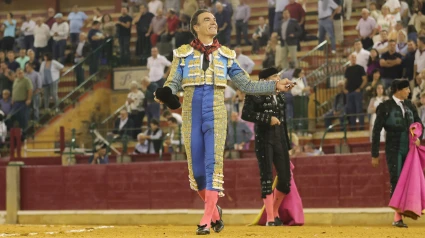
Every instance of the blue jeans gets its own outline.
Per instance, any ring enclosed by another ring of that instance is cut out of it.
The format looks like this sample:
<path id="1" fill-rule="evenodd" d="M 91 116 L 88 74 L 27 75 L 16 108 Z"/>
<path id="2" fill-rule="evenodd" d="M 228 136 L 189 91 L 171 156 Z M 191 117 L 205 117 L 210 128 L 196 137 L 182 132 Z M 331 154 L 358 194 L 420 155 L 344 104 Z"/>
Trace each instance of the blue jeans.
<path id="1" fill-rule="evenodd" d="M 64 62 L 64 58 L 66 46 L 66 40 L 61 40 L 57 41 L 53 41 L 53 58 L 57 60 L 61 63 L 63 64 Z"/>
<path id="2" fill-rule="evenodd" d="M 364 126 L 364 115 L 356 115 L 352 116 L 349 114 L 359 114 L 363 113 L 362 101 L 363 97 L 362 92 L 355 92 L 355 91 L 347 94 L 346 107 L 346 112 L 349 116 L 348 115 L 348 120 L 350 124 L 351 130 L 355 130 L 356 120 L 356 118 L 359 118 L 359 121 L 361 126 L 360 130 L 363 130 Z"/>
<path id="3" fill-rule="evenodd" d="M 122 66 L 123 65 L 129 65 L 130 57 L 130 36 L 119 36 L 119 37 L 120 56 Z"/>
<path id="4" fill-rule="evenodd" d="M 323 42 L 325 39 L 326 32 L 328 34 L 331 41 L 331 46 L 332 50 L 336 50 L 336 46 L 333 21 L 330 17 L 328 18 L 319 20 L 319 43 Z"/>
<path id="5" fill-rule="evenodd" d="M 79 40 L 80 33 L 70 33 L 70 36 L 71 44 L 74 46 L 78 44 Z"/>

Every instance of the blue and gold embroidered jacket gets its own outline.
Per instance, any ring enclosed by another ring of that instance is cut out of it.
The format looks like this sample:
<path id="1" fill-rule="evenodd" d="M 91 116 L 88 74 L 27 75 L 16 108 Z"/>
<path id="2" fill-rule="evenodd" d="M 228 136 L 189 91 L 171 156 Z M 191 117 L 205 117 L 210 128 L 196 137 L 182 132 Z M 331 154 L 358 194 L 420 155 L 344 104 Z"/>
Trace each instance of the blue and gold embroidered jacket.
<path id="1" fill-rule="evenodd" d="M 223 87 L 225 87 L 227 83 L 227 75 L 231 79 L 240 90 L 246 93 L 253 94 L 267 94 L 269 95 L 275 93 L 275 82 L 266 81 L 262 82 L 255 82 L 251 81 L 249 76 L 240 66 L 236 59 L 236 53 L 225 46 L 222 46 L 211 54 L 210 65 L 206 71 L 202 70 L 203 58 L 203 54 L 189 45 L 184 45 L 173 51 L 174 56 L 170 73 L 164 85 L 171 88 L 174 95 L 182 88 L 201 85 L 213 85 Z"/>

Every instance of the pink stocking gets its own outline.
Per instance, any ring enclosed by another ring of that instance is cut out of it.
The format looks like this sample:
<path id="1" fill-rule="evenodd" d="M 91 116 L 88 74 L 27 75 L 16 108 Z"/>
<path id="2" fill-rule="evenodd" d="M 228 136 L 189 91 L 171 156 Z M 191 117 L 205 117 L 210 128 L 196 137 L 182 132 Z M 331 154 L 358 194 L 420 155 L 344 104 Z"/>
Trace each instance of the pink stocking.
<path id="1" fill-rule="evenodd" d="M 265 205 L 265 209 L 267 214 L 267 222 L 274 222 L 274 218 L 273 203 L 273 194 L 270 194 L 266 196 L 267 197 L 263 199 Z"/>
<path id="2" fill-rule="evenodd" d="M 395 211 L 394 218 L 394 222 L 396 222 L 402 220 L 402 218 L 400 214 L 396 212 Z"/>
<path id="3" fill-rule="evenodd" d="M 211 222 L 213 215 L 214 211 L 217 211 L 216 206 L 218 199 L 218 192 L 216 191 L 210 191 L 208 189 L 205 193 L 205 197 L 204 214 L 201 220 L 200 225 L 207 225 L 207 229 L 211 227 Z"/>
<path id="4" fill-rule="evenodd" d="M 274 194 L 273 211 L 274 217 L 279 217 L 279 215 L 278 211 L 281 204 L 286 195 L 285 194 L 281 192 L 276 189 L 274 190 Z"/>
<path id="5" fill-rule="evenodd" d="M 212 221 L 215 222 L 221 219 L 220 218 L 216 205 L 214 208 L 214 211 L 212 217 Z M 205 196 L 206 192 L 205 192 L 206 190 L 205 189 L 203 190 L 198 191 L 198 193 L 202 200 L 205 202 Z"/>

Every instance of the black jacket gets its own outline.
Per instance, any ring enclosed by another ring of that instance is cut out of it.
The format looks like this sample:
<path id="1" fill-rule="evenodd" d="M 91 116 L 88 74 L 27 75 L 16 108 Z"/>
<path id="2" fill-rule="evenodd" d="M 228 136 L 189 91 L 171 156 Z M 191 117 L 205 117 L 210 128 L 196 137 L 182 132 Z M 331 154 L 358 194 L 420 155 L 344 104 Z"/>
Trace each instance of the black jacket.
<path id="1" fill-rule="evenodd" d="M 286 31 L 286 40 L 283 40 L 281 32 L 281 29 L 282 21 L 279 22 L 279 25 L 277 33 L 278 33 L 280 39 L 281 45 L 282 46 L 284 46 L 286 41 L 287 45 L 292 46 L 297 45 L 299 39 L 302 33 L 302 30 L 297 20 L 293 19 L 289 19 L 288 25 Z M 292 34 L 293 34 L 293 36 L 289 36 Z"/>
<path id="2" fill-rule="evenodd" d="M 131 136 L 132 134 L 132 130 L 134 130 L 134 124 L 132 120 L 133 119 L 128 118 L 128 119 L 126 123 L 121 129 L 121 130 L 119 129 L 120 121 L 122 119 L 118 118 L 115 122 L 115 124 L 113 132 L 115 134 L 117 134 L 121 136 L 126 135 Z"/>

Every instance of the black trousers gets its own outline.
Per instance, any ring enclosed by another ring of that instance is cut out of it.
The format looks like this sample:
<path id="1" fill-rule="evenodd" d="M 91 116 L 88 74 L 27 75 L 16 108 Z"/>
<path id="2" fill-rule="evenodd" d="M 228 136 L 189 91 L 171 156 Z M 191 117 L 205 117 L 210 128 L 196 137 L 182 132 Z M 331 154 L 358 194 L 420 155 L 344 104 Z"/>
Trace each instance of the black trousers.
<path id="1" fill-rule="evenodd" d="M 364 49 L 369 50 L 372 46 L 373 48 L 374 43 L 373 45 L 373 41 L 372 39 L 368 37 L 369 38 L 362 39 L 361 41 Z"/>
<path id="2" fill-rule="evenodd" d="M 4 37 L 2 41 L 2 47 L 3 51 L 7 52 L 8 51 L 12 51 L 14 47 L 15 39 L 14 37 Z"/>
<path id="3" fill-rule="evenodd" d="M 272 194 L 273 172 L 273 166 L 274 164 L 277 174 L 278 178 L 278 182 L 276 188 L 280 192 L 287 194 L 290 192 L 290 179 L 291 179 L 289 154 L 288 150 L 287 143 L 281 143 L 284 141 L 282 137 L 286 136 L 282 132 L 282 125 L 277 126 L 271 126 L 269 130 L 265 133 L 266 137 L 264 142 L 264 154 L 257 154 L 257 157 L 260 170 L 260 178 L 262 189 L 262 196 L 264 199 L 267 195 Z"/>

